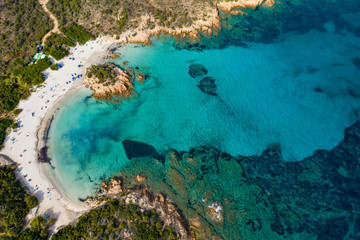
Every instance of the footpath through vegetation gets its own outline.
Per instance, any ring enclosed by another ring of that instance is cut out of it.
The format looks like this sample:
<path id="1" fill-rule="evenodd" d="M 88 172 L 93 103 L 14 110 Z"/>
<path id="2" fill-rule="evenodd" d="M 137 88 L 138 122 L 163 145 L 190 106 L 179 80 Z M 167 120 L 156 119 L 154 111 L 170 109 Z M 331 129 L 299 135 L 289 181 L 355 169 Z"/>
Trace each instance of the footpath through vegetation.
<path id="1" fill-rule="evenodd" d="M 53 22 L 54 26 L 52 30 L 45 34 L 42 39 L 42 45 L 44 46 L 46 40 L 50 35 L 52 33 L 62 34 L 59 28 L 58 20 L 57 19 L 48 9 L 46 5 L 48 2 L 48 0 L 39 0 L 39 2 L 43 9 L 49 16 Z"/>

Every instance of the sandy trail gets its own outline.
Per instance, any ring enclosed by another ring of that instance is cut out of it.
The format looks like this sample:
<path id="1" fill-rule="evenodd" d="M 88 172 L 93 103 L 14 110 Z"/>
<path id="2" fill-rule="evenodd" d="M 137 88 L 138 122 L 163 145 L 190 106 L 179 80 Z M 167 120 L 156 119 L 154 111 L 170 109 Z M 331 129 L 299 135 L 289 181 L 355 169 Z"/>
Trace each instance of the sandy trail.
<path id="1" fill-rule="evenodd" d="M 59 27 L 58 21 L 54 15 L 49 11 L 46 5 L 48 2 L 48 0 L 39 0 L 39 2 L 44 10 L 49 16 L 53 21 L 54 25 L 54 28 L 43 36 L 42 41 L 42 45 L 43 47 L 48 36 L 50 36 L 51 33 L 55 33 L 62 34 L 61 30 L 60 32 L 58 25 Z"/>

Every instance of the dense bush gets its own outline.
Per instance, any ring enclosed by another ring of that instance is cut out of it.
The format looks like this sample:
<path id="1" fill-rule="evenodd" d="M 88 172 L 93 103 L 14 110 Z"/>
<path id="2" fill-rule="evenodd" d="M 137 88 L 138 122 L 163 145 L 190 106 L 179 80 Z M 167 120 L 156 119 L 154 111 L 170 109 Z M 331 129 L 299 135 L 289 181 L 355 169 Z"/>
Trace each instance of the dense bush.
<path id="1" fill-rule="evenodd" d="M 45 77 L 44 76 L 41 72 L 45 70 L 51 65 L 51 61 L 45 58 L 43 59 L 38 60 L 36 64 L 32 64 L 25 67 L 19 70 L 13 72 L 13 73 L 17 78 L 20 83 L 22 83 L 30 85 L 38 85 L 44 82 L 45 81 Z"/>
<path id="2" fill-rule="evenodd" d="M 16 115 L 19 115 L 22 111 L 22 109 L 16 109 L 13 111 L 14 115 L 18 116 Z"/>
<path id="3" fill-rule="evenodd" d="M 48 54 L 52 56 L 53 57 L 55 58 L 53 59 L 59 60 L 67 56 L 70 53 L 67 50 L 60 46 L 55 46 L 51 47 L 48 51 Z"/>
<path id="4" fill-rule="evenodd" d="M 0 168 L 0 204 L 1 208 L 0 215 L 0 233 L 15 237 L 17 236 L 22 229 L 24 225 L 24 220 L 29 211 L 29 208 L 26 203 L 25 200 L 26 193 L 24 189 L 16 178 L 13 167 L 6 166 Z"/>
<path id="5" fill-rule="evenodd" d="M 56 59 L 57 60 L 59 60 L 68 55 L 69 53 L 66 49 L 66 47 L 72 47 L 76 46 L 76 44 L 68 38 L 55 33 L 53 33 L 46 39 L 45 44 L 43 51 L 46 54 L 50 55 Z"/>
<path id="6" fill-rule="evenodd" d="M 66 37 L 60 35 L 55 33 L 53 33 L 48 37 L 47 38 L 45 42 L 44 51 L 45 52 L 46 52 L 45 50 L 54 46 L 61 46 L 65 45 L 71 47 L 75 47 L 76 45 L 75 43 Z"/>
<path id="7" fill-rule="evenodd" d="M 58 65 L 56 64 L 52 64 L 50 67 L 51 70 L 56 71 L 58 70 Z"/>
<path id="8" fill-rule="evenodd" d="M 38 203 L 38 199 L 34 196 L 30 195 L 28 195 L 25 197 L 25 201 L 27 205 L 30 209 L 36 207 Z"/>
<path id="9" fill-rule="evenodd" d="M 62 28 L 62 32 L 67 36 L 80 44 L 84 44 L 88 41 L 94 38 L 93 37 L 90 33 L 89 33 L 81 26 L 78 25 L 74 23 L 71 23 L 66 26 L 67 27 Z"/>
<path id="10" fill-rule="evenodd" d="M 22 90 L 21 89 L 20 90 L 18 85 L 10 83 L 7 83 L 7 81 L 5 81 L 10 79 L 0 79 L 0 112 L 8 112 L 14 109 L 17 105 L 21 97 Z M 14 80 L 15 82 L 15 79 L 11 79 Z"/>
<path id="11" fill-rule="evenodd" d="M 116 78 L 116 74 L 112 67 L 110 65 L 106 64 L 103 64 L 99 65 L 93 65 L 87 69 L 86 73 L 87 77 L 91 78 L 92 77 L 94 76 L 95 77 L 99 80 L 99 83 L 107 82 L 111 82 L 111 83 L 115 82 Z"/>
<path id="12" fill-rule="evenodd" d="M 13 122 L 12 120 L 8 119 L 1 119 L 0 117 L 0 148 L 1 148 L 6 136 L 6 130 Z"/>
<path id="13" fill-rule="evenodd" d="M 173 229 L 167 226 L 162 232 L 163 223 L 154 210 L 142 212 L 139 206 L 135 205 L 121 205 L 117 199 L 113 199 L 104 206 L 97 209 L 93 210 L 79 218 L 77 224 L 73 227 L 69 225 L 63 228 L 53 235 L 52 240 L 79 239 L 122 239 L 125 231 L 130 232 L 133 230 L 133 235 L 129 238 L 138 240 L 157 239 L 177 239 Z"/>
<path id="14" fill-rule="evenodd" d="M 37 0 L 15 0 L 10 1 L 1 1 L 1 6 L 0 10 L 1 14 L 0 21 L 0 50 L 1 54 L 0 59 L 0 76 L 4 76 L 13 70 L 17 67 L 21 67 L 26 65 L 31 61 L 32 57 L 36 52 L 36 45 L 40 43 L 41 39 L 53 26 L 53 24 L 51 20 L 41 7 Z"/>
<path id="15" fill-rule="evenodd" d="M 50 10 L 57 18 L 62 26 L 66 26 L 68 23 L 73 22 L 77 24 L 81 24 L 87 31 L 94 35 L 118 35 L 129 29 L 134 29 L 139 26 L 140 18 L 146 15 L 151 16 L 152 22 L 147 26 L 150 28 L 155 28 L 155 26 L 165 26 L 172 28 L 181 27 L 185 25 L 189 26 L 195 18 L 199 15 L 198 11 L 206 13 L 208 7 L 208 2 L 212 2 L 212 0 L 196 0 L 180 1 L 158 0 L 153 1 L 131 0 L 99 0 L 95 1 L 91 0 L 49 0 L 47 5 Z M 190 8 L 195 10 L 189 12 Z"/>

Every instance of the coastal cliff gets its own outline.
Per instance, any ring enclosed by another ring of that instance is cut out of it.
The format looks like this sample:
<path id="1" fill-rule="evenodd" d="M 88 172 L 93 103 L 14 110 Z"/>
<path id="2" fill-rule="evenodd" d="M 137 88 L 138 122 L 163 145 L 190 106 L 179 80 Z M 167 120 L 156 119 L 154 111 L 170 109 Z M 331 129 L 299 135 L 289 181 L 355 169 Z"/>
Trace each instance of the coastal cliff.
<path id="1" fill-rule="evenodd" d="M 132 78 L 124 71 L 120 68 L 111 63 L 106 64 L 93 66 L 88 69 L 84 81 L 84 86 L 90 88 L 94 91 L 93 97 L 99 100 L 107 100 L 117 102 L 130 97 L 136 95 L 136 92 L 135 92 Z"/>

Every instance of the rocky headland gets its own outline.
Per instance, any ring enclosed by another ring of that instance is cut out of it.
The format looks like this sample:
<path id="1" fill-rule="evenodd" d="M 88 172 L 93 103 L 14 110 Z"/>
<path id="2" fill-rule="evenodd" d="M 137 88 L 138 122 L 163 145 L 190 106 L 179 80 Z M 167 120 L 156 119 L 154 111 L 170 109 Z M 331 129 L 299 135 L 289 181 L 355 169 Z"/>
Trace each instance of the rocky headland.
<path id="1" fill-rule="evenodd" d="M 123 99 L 127 99 L 136 95 L 134 88 L 133 80 L 130 75 L 114 64 L 110 63 L 105 63 L 107 64 L 93 66 L 88 69 L 84 81 L 84 86 L 90 88 L 94 91 L 93 97 L 99 100 L 106 100 L 110 101 L 119 102 Z"/>
<path id="2" fill-rule="evenodd" d="M 207 38 L 218 35 L 222 28 L 221 19 L 220 20 L 219 10 L 235 15 L 242 13 L 242 10 L 237 10 L 234 8 L 250 8 L 254 9 L 259 6 L 270 8 L 274 6 L 275 2 L 274 0 L 238 0 L 240 1 L 220 2 L 214 5 L 208 4 L 203 4 L 201 11 L 194 11 L 195 16 L 192 18 L 199 19 L 190 26 L 171 28 L 157 25 L 150 30 L 145 23 L 152 19 L 150 16 L 144 16 L 139 19 L 140 23 L 137 28 L 128 30 L 122 34 L 123 38 L 119 39 L 115 36 L 107 36 L 103 38 L 109 40 L 119 43 L 117 44 L 138 43 L 149 45 L 152 45 L 150 38 L 154 36 L 167 35 L 174 36 L 179 43 L 184 41 L 190 44 L 194 44 L 202 42 L 204 37 Z M 206 15 L 206 18 L 202 17 Z"/>
<path id="3" fill-rule="evenodd" d="M 97 197 L 89 197 L 86 201 L 92 209 L 101 206 L 106 203 L 107 200 L 116 198 L 123 204 L 134 204 L 139 206 L 144 211 L 155 210 L 159 217 L 164 222 L 163 229 L 169 226 L 173 228 L 177 234 L 179 238 L 183 240 L 190 239 L 190 234 L 188 230 L 186 221 L 183 217 L 177 210 L 175 204 L 160 192 L 155 195 L 146 185 L 141 185 L 131 188 L 127 188 L 121 178 L 117 177 L 113 177 L 109 182 L 103 181 Z M 146 176 L 143 174 L 138 174 L 134 180 L 138 183 L 142 183 L 146 180 Z"/>

